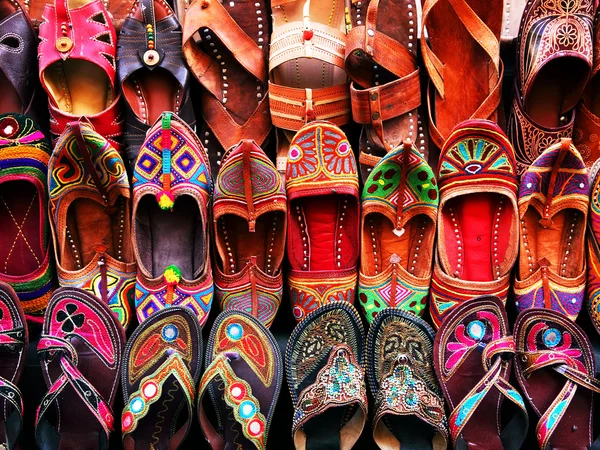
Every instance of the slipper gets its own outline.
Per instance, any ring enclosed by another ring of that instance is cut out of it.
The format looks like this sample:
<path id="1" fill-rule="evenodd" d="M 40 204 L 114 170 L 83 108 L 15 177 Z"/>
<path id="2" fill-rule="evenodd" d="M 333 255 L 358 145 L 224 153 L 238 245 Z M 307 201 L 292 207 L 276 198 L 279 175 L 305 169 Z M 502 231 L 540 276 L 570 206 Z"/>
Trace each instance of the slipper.
<path id="1" fill-rule="evenodd" d="M 38 348 L 44 378 L 49 391 L 44 395 L 36 413 L 35 436 L 38 447 L 43 450 L 70 448 L 107 450 L 110 433 L 115 425 L 112 409 L 118 389 L 123 349 L 125 345 L 125 333 L 113 312 L 102 300 L 86 291 L 75 288 L 60 288 L 54 292 L 47 309 Z"/>
<path id="2" fill-rule="evenodd" d="M 560 312 L 573 320 L 577 317 L 583 305 L 586 282 L 585 237 L 589 203 L 589 184 L 587 170 L 579 153 L 568 138 L 563 138 L 560 143 L 553 144 L 541 154 L 523 175 L 519 191 L 519 214 L 521 223 L 519 263 L 513 286 L 516 305 L 519 312 L 529 308 L 546 308 Z"/>
<path id="3" fill-rule="evenodd" d="M 119 32 L 131 9 L 134 0 L 102 0 L 110 15 L 111 20 L 117 32 Z M 45 6 L 45 2 L 34 1 L 30 0 L 24 0 L 25 9 L 30 17 L 36 30 L 38 29 L 40 24 L 44 21 L 43 14 Z"/>
<path id="4" fill-rule="evenodd" d="M 23 403 L 22 394 L 18 386 L 24 367 L 29 342 L 27 326 L 25 320 L 25 315 L 15 291 L 6 283 L 0 282 L 0 407 L 0 447 L 9 450 L 18 449 L 18 438 L 23 426 Z"/>
<path id="5" fill-rule="evenodd" d="M 287 345 L 285 361 L 287 382 L 295 409 L 292 428 L 292 434 L 296 450 L 320 450 L 351 449 L 360 436 L 367 418 L 367 401 L 364 371 L 362 367 L 364 363 L 364 331 L 358 313 L 352 305 L 344 302 L 334 302 L 320 307 L 308 315 L 293 331 Z"/>
<path id="6" fill-rule="evenodd" d="M 586 335 L 577 325 L 559 312 L 537 308 L 521 312 L 515 321 L 514 332 L 517 354 L 515 372 L 523 392 L 539 419 L 535 432 L 540 449 L 562 449 L 581 450 L 590 448 L 593 440 L 594 406 L 594 393 L 600 393 L 600 383 L 595 377 L 595 365 L 594 352 Z M 592 448 L 598 448 L 597 440 Z"/>
<path id="7" fill-rule="evenodd" d="M 586 246 L 587 254 L 587 282 L 586 286 L 587 300 L 587 309 L 592 323 L 600 335 L 600 175 L 600 160 L 597 160 L 592 166 L 589 171 L 590 193 L 590 207 L 588 216 Z"/>
<path id="8" fill-rule="evenodd" d="M 427 323 L 407 312 L 388 308 L 378 314 L 368 331 L 367 340 L 367 372 L 370 388 L 375 400 L 373 424 L 373 438 L 381 450 L 401 449 L 418 450 L 430 449 L 437 450 L 447 450 L 448 424 L 446 417 L 443 394 L 435 373 L 433 358 L 434 331 Z"/>
<path id="9" fill-rule="evenodd" d="M 122 387 L 125 406 L 121 418 L 123 447 L 127 450 L 173 450 L 178 448 L 185 439 L 193 422 L 196 385 L 201 374 L 202 354 L 202 334 L 197 318 L 191 310 L 183 307 L 174 306 L 158 312 L 143 322 L 134 332 L 128 341 L 123 359 Z"/>
<path id="10" fill-rule="evenodd" d="M 463 303 L 446 316 L 435 338 L 434 347 L 434 357 L 435 369 L 451 413 L 448 420 L 452 441 L 456 449 L 477 448 L 515 450 L 520 448 L 527 434 L 528 426 L 528 417 L 523 398 L 509 383 L 515 344 L 510 333 L 508 319 L 502 302 L 496 297 L 479 297 Z M 506 399 L 515 410 L 505 416 L 510 418 L 509 423 L 502 423 L 501 418 Z"/>
<path id="11" fill-rule="evenodd" d="M 347 37 L 345 60 L 345 70 L 352 81 L 350 87 L 353 121 L 363 125 L 360 140 L 360 151 L 361 175 L 364 182 L 377 163 L 385 154 L 401 145 L 404 140 L 411 139 L 426 160 L 428 155 L 427 132 L 423 126 L 426 117 L 420 114 L 421 97 L 420 72 L 417 62 L 417 32 L 419 26 L 420 0 L 367 0 L 353 3 L 353 26 Z"/>
<path id="12" fill-rule="evenodd" d="M 199 386 L 198 403 L 200 425 L 207 440 L 213 450 L 220 450 L 237 448 L 263 450 L 267 448 L 268 434 L 277 403 L 283 378 L 283 361 L 277 342 L 273 336 L 258 319 L 240 311 L 225 311 L 216 318 L 213 326 L 206 351 L 205 362 L 206 369 Z M 217 428 L 210 422 L 202 401 L 208 391 L 218 423 Z"/>
<path id="13" fill-rule="evenodd" d="M 429 293 L 439 197 L 436 179 L 431 169 L 420 152 L 407 140 L 403 145 L 391 151 L 377 164 L 369 176 L 363 189 L 361 203 L 361 249 L 358 298 L 367 319 L 370 323 L 379 312 L 388 307 L 400 308 L 421 317 L 425 313 Z"/>

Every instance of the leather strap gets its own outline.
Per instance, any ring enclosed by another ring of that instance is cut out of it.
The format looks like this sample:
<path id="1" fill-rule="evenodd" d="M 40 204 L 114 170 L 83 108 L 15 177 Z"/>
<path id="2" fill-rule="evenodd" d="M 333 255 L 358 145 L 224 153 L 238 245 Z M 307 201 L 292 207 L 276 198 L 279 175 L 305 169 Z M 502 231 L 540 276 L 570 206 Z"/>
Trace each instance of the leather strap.
<path id="1" fill-rule="evenodd" d="M 550 214 L 550 210 L 554 196 L 554 192 L 558 174 L 562 167 L 564 160 L 569 152 L 572 141 L 572 138 L 561 138 L 561 146 L 560 151 L 553 166 L 547 191 L 547 195 L 545 201 L 543 213 L 543 217 L 538 222 L 545 228 L 550 228 L 553 224 Z"/>
<path id="2" fill-rule="evenodd" d="M 251 140 L 244 139 L 240 143 L 243 155 L 242 159 L 243 173 L 244 191 L 249 215 L 248 218 L 248 222 L 249 232 L 255 232 L 255 226 L 256 222 L 252 183 L 251 160 L 251 154 L 254 144 Z"/>

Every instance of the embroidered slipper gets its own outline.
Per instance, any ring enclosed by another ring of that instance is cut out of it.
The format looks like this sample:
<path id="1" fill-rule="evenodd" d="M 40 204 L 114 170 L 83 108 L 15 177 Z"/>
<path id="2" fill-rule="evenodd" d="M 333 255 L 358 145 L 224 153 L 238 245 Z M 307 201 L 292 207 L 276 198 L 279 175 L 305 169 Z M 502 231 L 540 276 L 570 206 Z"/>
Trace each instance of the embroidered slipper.
<path id="1" fill-rule="evenodd" d="M 454 307 L 477 296 L 486 295 L 495 296 L 506 302 L 512 269 L 518 257 L 518 239 L 517 180 L 515 159 L 512 146 L 500 128 L 490 121 L 472 120 L 458 125 L 445 143 L 441 153 L 438 167 L 440 196 L 436 251 L 431 289 L 431 314 L 434 325 L 438 328 L 444 316 Z"/>
<path id="2" fill-rule="evenodd" d="M 287 252 L 290 268 L 288 279 L 293 316 L 299 321 L 307 314 L 321 305 L 333 301 L 345 301 L 353 304 L 357 279 L 357 267 L 359 252 L 359 228 L 360 212 L 357 169 L 353 152 L 345 135 L 339 128 L 328 122 L 317 121 L 304 126 L 291 141 L 286 170 L 286 189 L 288 200 L 288 231 Z"/>
<path id="3" fill-rule="evenodd" d="M 236 145 L 243 139 L 249 139 L 264 147 L 271 130 L 269 111 L 267 68 L 268 42 L 268 3 L 264 0 L 238 0 L 234 1 L 210 0 L 194 0 L 186 10 L 183 31 L 183 51 L 191 71 L 202 87 L 201 114 L 204 120 L 199 133 L 210 156 L 211 171 L 213 178 L 217 176 L 222 158 L 227 150 Z"/>
<path id="4" fill-rule="evenodd" d="M 592 166 L 589 171 L 590 193 L 590 207 L 588 216 L 586 245 L 587 255 L 587 282 L 586 286 L 587 300 L 587 308 L 592 324 L 600 334 L 600 175 L 600 158 Z"/>
<path id="5" fill-rule="evenodd" d="M 230 149 L 225 156 L 216 180 L 213 198 L 213 212 L 215 243 L 215 293 L 223 310 L 233 309 L 244 311 L 259 319 L 266 327 L 270 326 L 280 305 L 283 288 L 282 264 L 284 256 L 287 225 L 287 209 L 285 186 L 272 162 L 255 142 L 243 139 L 240 144 Z"/>
<path id="6" fill-rule="evenodd" d="M 517 354 L 515 371 L 520 385 L 531 406 L 540 418 L 535 430 L 538 444 L 540 449 L 580 449 L 597 448 L 598 441 L 591 447 L 593 439 L 594 407 L 594 393 L 600 393 L 600 383 L 595 377 L 595 367 L 594 352 L 586 335 L 580 328 L 561 313 L 550 310 L 536 308 L 521 312 L 515 321 L 514 332 Z"/>
<path id="7" fill-rule="evenodd" d="M 285 360 L 286 376 L 292 400 L 295 406 L 292 434 L 296 450 L 313 450 L 327 448 L 351 449 L 360 436 L 367 418 L 367 403 L 366 388 L 363 368 L 364 360 L 364 331 L 358 313 L 352 305 L 344 302 L 335 302 L 320 307 L 308 315 L 293 331 L 287 345 Z"/>
<path id="8" fill-rule="evenodd" d="M 49 162 L 49 200 L 50 222 L 60 286 L 82 288 L 90 292 L 109 305 L 123 326 L 127 328 L 132 318 L 131 304 L 133 299 L 136 268 L 130 236 L 131 228 L 131 193 L 124 162 L 115 148 L 86 122 L 70 122 L 58 141 Z"/>
<path id="9" fill-rule="evenodd" d="M 210 242 L 208 206 L 212 190 L 212 182 L 206 151 L 189 125 L 172 112 L 165 112 L 149 131 L 138 156 L 132 181 L 133 187 L 133 243 L 136 260 L 139 268 L 136 281 L 135 300 L 137 316 L 140 323 L 154 312 L 172 305 L 187 306 L 194 311 L 202 325 L 206 322 L 213 298 L 213 280 L 209 254 Z"/>
<path id="10" fill-rule="evenodd" d="M 448 427 L 445 411 L 443 394 L 435 373 L 433 361 L 434 330 L 426 323 L 408 312 L 388 308 L 379 313 L 368 331 L 366 363 L 369 385 L 374 398 L 373 438 L 380 448 L 384 450 L 399 448 L 443 450 L 447 449 Z"/>
<path id="11" fill-rule="evenodd" d="M 419 151 L 407 140 L 403 145 L 390 152 L 376 165 L 366 181 L 362 194 L 361 223 L 361 250 L 359 280 L 359 300 L 367 320 L 371 322 L 380 311 L 388 307 L 400 308 L 421 316 L 425 311 L 429 291 L 439 196 L 436 180 L 432 170 Z"/>
<path id="12" fill-rule="evenodd" d="M 23 425 L 23 403 L 21 391 L 17 386 L 23 371 L 29 342 L 25 316 L 19 300 L 15 292 L 10 285 L 0 282 L 0 403 L 1 407 L 0 416 L 0 447 L 10 450 L 18 448 L 17 442 Z"/>
<path id="13" fill-rule="evenodd" d="M 283 378 L 283 362 L 277 341 L 258 319 L 240 311 L 225 311 L 217 317 L 213 326 L 206 351 L 205 362 L 206 369 L 199 386 L 198 403 L 200 425 L 204 434 L 212 449 L 237 448 L 265 450 L 267 446 L 268 433 L 278 399 Z M 208 390 L 217 419 L 218 429 L 211 423 L 201 401 Z"/>
<path id="14" fill-rule="evenodd" d="M 530 308 L 547 308 L 560 312 L 573 320 L 578 316 L 583 303 L 586 281 L 585 246 L 586 223 L 589 205 L 589 185 L 587 170 L 579 153 L 572 144 L 570 139 L 564 138 L 560 142 L 552 145 L 540 155 L 523 175 L 519 191 L 519 212 L 521 224 L 519 264 L 513 287 L 518 312 Z"/>
<path id="15" fill-rule="evenodd" d="M 352 81 L 350 87 L 353 121 L 363 125 L 360 140 L 361 179 L 365 181 L 379 160 L 388 152 L 398 147 L 407 139 L 412 140 L 426 160 L 428 155 L 427 130 L 423 128 L 424 117 L 420 113 L 421 98 L 420 71 L 417 62 L 417 33 L 420 26 L 420 0 L 369 0 L 352 3 L 353 28 L 348 32 L 345 53 L 345 70 Z"/>
<path id="16" fill-rule="evenodd" d="M 544 0 L 533 0 L 527 2 L 521 22 L 517 42 L 517 59 L 513 103 L 507 125 L 507 133 L 514 146 L 517 162 L 518 173 L 522 174 L 546 148 L 563 138 L 572 138 L 575 113 L 574 109 L 580 99 L 592 70 L 593 46 L 593 25 L 595 2 L 590 0 L 549 4 Z"/>
<path id="17" fill-rule="evenodd" d="M 134 331 L 127 344 L 123 360 L 122 387 L 125 406 L 121 418 L 123 446 L 126 450 L 159 449 L 177 449 L 185 439 L 193 422 L 196 385 L 200 377 L 202 360 L 202 334 L 197 318 L 189 308 L 175 306 L 158 312 L 146 320 Z"/>
<path id="18" fill-rule="evenodd" d="M 49 233 L 47 198 L 48 198 L 48 166 L 51 150 L 50 144 L 31 118 L 20 114 L 0 115 L 0 221 L 2 228 L 0 235 L 0 280 L 9 284 L 16 292 L 29 322 L 42 323 L 45 309 L 55 284 L 54 267 L 54 259 L 51 255 L 51 239 Z"/>
<path id="19" fill-rule="evenodd" d="M 124 330 L 111 310 L 102 300 L 85 290 L 74 288 L 61 288 L 55 291 L 48 305 L 38 347 L 44 379 L 49 390 L 44 396 L 36 413 L 35 432 L 36 441 L 39 448 L 50 450 L 62 448 L 92 448 L 102 450 L 108 449 L 109 436 L 114 426 L 112 409 L 118 388 L 122 357 L 125 341 Z"/>
<path id="20" fill-rule="evenodd" d="M 435 338 L 434 347 L 434 358 L 435 368 L 447 402 L 452 412 L 448 419 L 451 438 L 455 448 L 476 447 L 490 449 L 519 449 L 523 443 L 528 431 L 528 417 L 522 397 L 508 382 L 510 375 L 515 346 L 510 330 L 505 308 L 501 300 L 492 296 L 475 298 L 458 306 L 446 316 Z M 501 428 L 501 411 L 506 405 L 505 400 L 509 400 L 516 411 L 508 416 L 512 419 Z"/>

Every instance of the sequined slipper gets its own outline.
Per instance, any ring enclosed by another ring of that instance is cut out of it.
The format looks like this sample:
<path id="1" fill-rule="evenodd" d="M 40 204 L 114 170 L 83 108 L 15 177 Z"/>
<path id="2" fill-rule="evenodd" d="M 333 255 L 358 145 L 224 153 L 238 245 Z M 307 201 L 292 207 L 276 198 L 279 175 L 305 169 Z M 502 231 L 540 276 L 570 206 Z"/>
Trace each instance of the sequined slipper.
<path id="1" fill-rule="evenodd" d="M 367 418 L 367 402 L 365 376 L 362 366 L 364 362 L 364 331 L 358 313 L 352 305 L 344 302 L 336 302 L 324 305 L 309 314 L 293 331 L 287 345 L 285 361 L 287 383 L 295 408 L 292 429 L 292 434 L 296 450 L 315 450 L 325 448 L 351 449 L 360 436 Z"/>
<path id="2" fill-rule="evenodd" d="M 205 361 L 206 369 L 199 386 L 198 403 L 200 425 L 205 436 L 213 450 L 236 448 L 263 450 L 267 448 L 268 433 L 278 399 L 283 378 L 283 362 L 279 347 L 274 337 L 257 318 L 241 311 L 224 311 L 215 320 L 206 350 Z M 217 420 L 218 426 L 214 426 L 205 410 L 209 402 L 202 399 L 208 391 Z"/>
<path id="3" fill-rule="evenodd" d="M 389 308 L 379 313 L 369 329 L 367 337 L 366 365 L 370 389 L 375 400 L 373 426 L 373 438 L 382 450 L 397 448 L 445 450 L 447 446 L 448 432 L 448 423 L 446 418 L 443 394 L 435 373 L 433 361 L 434 330 L 426 323 L 408 312 Z"/>
<path id="4" fill-rule="evenodd" d="M 177 449 L 185 439 L 193 422 L 196 387 L 201 372 L 202 354 L 202 334 L 197 318 L 189 308 L 174 306 L 156 313 L 145 321 L 134 331 L 127 344 L 123 360 L 122 387 L 125 406 L 121 418 L 122 437 L 125 450 L 160 449 Z"/>

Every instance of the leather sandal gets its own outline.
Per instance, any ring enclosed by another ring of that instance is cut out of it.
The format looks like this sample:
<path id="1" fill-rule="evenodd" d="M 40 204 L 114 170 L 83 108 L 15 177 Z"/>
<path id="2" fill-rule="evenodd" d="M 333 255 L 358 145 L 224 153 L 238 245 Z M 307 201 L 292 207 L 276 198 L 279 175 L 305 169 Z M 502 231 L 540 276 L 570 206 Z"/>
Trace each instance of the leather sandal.
<path id="1" fill-rule="evenodd" d="M 218 316 L 213 326 L 206 351 L 205 361 L 206 369 L 199 386 L 198 403 L 199 419 L 202 430 L 212 450 L 235 448 L 266 450 L 271 422 L 273 418 L 283 379 L 283 361 L 277 341 L 258 319 L 240 311 L 225 311 Z M 211 422 L 202 401 L 208 391 L 218 424 L 217 429 Z"/>
<path id="2" fill-rule="evenodd" d="M 600 392 L 600 382 L 595 377 L 595 364 L 594 353 L 589 340 L 584 331 L 562 314 L 553 310 L 535 308 L 523 312 L 518 316 L 514 326 L 514 332 L 517 356 L 515 360 L 515 370 L 517 379 L 529 403 L 539 418 L 535 431 L 539 449 L 566 449 L 581 450 L 598 447 L 600 442 L 597 438 L 593 443 L 594 406 L 594 396 Z"/>
<path id="3" fill-rule="evenodd" d="M 194 0 L 186 11 L 183 32 L 183 51 L 191 71 L 203 88 L 201 111 L 204 120 L 199 133 L 210 157 L 211 171 L 213 178 L 217 176 L 222 158 L 227 150 L 236 145 L 243 139 L 251 139 L 264 149 L 271 129 L 268 94 L 267 75 L 268 33 L 268 8 L 265 0 L 238 0 L 234 2 L 215 0 Z"/>
<path id="4" fill-rule="evenodd" d="M 174 111 L 194 129 L 196 123 L 189 92 L 189 74 L 182 52 L 182 32 L 181 27 L 169 5 L 163 0 L 137 0 L 124 24 L 119 36 L 117 48 L 117 72 L 123 94 L 126 112 L 125 117 L 124 149 L 132 173 L 140 148 L 151 125 L 155 123 L 164 111 Z"/>
<path id="5" fill-rule="evenodd" d="M 196 385 L 200 377 L 202 361 L 202 333 L 197 319 L 193 312 L 187 308 L 174 306 L 160 311 L 144 322 L 135 330 L 127 344 L 123 360 L 122 388 L 125 406 L 122 413 L 121 422 L 123 446 L 125 450 L 164 449 L 177 449 L 184 441 L 193 422 Z"/>
<path id="6" fill-rule="evenodd" d="M 45 450 L 57 450 L 63 448 L 108 449 L 109 436 L 114 427 L 113 405 L 118 390 L 123 350 L 125 345 L 125 333 L 115 315 L 101 299 L 84 290 L 75 288 L 59 288 L 53 295 L 48 306 L 38 347 L 44 379 L 49 390 L 43 397 L 36 413 L 35 436 L 38 447 Z"/>
<path id="7" fill-rule="evenodd" d="M 575 321 L 583 305 L 586 281 L 585 239 L 589 202 L 589 185 L 587 170 L 579 153 L 568 138 L 563 138 L 560 143 L 552 145 L 540 155 L 523 175 L 519 191 L 519 214 L 521 223 L 519 264 L 513 287 L 518 312 L 529 308 L 545 308 L 557 311 Z"/>
<path id="8" fill-rule="evenodd" d="M 59 282 L 61 286 L 81 288 L 95 295 L 111 308 L 124 328 L 128 327 L 133 317 L 131 309 L 134 294 L 136 267 L 130 235 L 131 231 L 131 193 L 124 162 L 119 154 L 108 141 L 93 130 L 90 124 L 83 122 L 70 122 L 59 139 L 49 162 L 49 199 L 50 222 Z"/>
<path id="9" fill-rule="evenodd" d="M 549 8 L 545 0 L 533 0 L 528 3 L 524 11 L 517 42 L 517 60 L 514 93 L 512 107 L 507 126 L 507 133 L 515 149 L 519 174 L 523 173 L 546 148 L 564 138 L 572 138 L 575 113 L 574 109 L 581 96 L 592 69 L 594 1 L 588 0 L 574 2 L 559 2 Z"/>
<path id="10" fill-rule="evenodd" d="M 364 363 L 364 331 L 358 313 L 352 305 L 344 302 L 337 302 L 322 306 L 311 313 L 293 330 L 287 345 L 285 360 L 286 376 L 293 404 L 295 408 L 292 429 L 295 450 L 340 449 L 351 449 L 360 436 L 367 418 L 367 400 L 364 371 L 362 367 Z"/>
<path id="11" fill-rule="evenodd" d="M 38 50 L 39 74 L 42 85 L 48 95 L 51 120 L 50 127 L 54 142 L 62 134 L 68 123 L 76 121 L 85 116 L 99 134 L 109 141 L 116 150 L 120 151 L 120 140 L 123 130 L 123 123 L 120 110 L 119 99 L 115 84 L 116 33 L 109 14 L 101 0 L 57 0 L 52 4 L 47 4 L 44 10 L 44 21 L 40 25 L 39 36 L 41 41 Z"/>
<path id="12" fill-rule="evenodd" d="M 269 89 L 271 118 L 277 130 L 277 167 L 282 175 L 286 172 L 286 159 L 291 141 L 295 133 L 308 122 L 315 120 L 328 121 L 339 127 L 351 122 L 351 109 L 350 96 L 344 64 L 347 25 L 345 17 L 345 7 L 348 2 L 331 0 L 271 0 L 273 27 L 269 58 Z"/>
<path id="13" fill-rule="evenodd" d="M 257 318 L 268 328 L 274 319 L 280 304 L 283 291 L 282 263 L 284 258 L 287 227 L 287 208 L 285 186 L 272 162 L 255 142 L 243 139 L 240 144 L 230 149 L 224 157 L 220 172 L 217 177 L 213 197 L 213 211 L 215 246 L 215 293 L 223 310 L 241 310 Z"/>
<path id="14" fill-rule="evenodd" d="M 46 306 L 56 283 L 48 219 L 48 164 L 52 150 L 49 142 L 31 118 L 20 114 L 0 115 L 0 221 L 2 228 L 0 235 L 0 281 L 10 284 L 17 294 L 29 322 L 41 324 Z"/>
<path id="15" fill-rule="evenodd" d="M 442 148 L 438 169 L 439 177 L 440 203 L 438 211 L 437 241 L 432 281 L 430 310 L 433 323 L 437 328 L 446 314 L 453 308 L 477 296 L 488 295 L 498 297 L 506 303 L 513 267 L 517 260 L 519 231 L 517 200 L 517 181 L 516 166 L 513 149 L 506 136 L 496 124 L 482 120 L 470 120 L 458 125 Z"/>
<path id="16" fill-rule="evenodd" d="M 359 201 L 357 168 L 353 152 L 345 135 L 339 128 L 329 122 L 315 121 L 304 126 L 291 141 L 286 170 L 286 189 L 288 201 L 288 228 L 287 252 L 289 264 L 288 280 L 293 316 L 299 321 L 322 304 L 339 301 L 354 302 L 358 271 L 360 205 Z"/>
<path id="17" fill-rule="evenodd" d="M 403 145 L 393 150 L 380 160 L 370 174 L 363 189 L 361 204 L 361 247 L 359 279 L 359 300 L 367 320 L 371 323 L 378 313 L 388 307 L 397 308 L 422 316 L 426 309 L 429 293 L 439 197 L 436 178 L 421 153 L 407 140 Z"/>
<path id="18" fill-rule="evenodd" d="M 502 301 L 496 297 L 478 297 L 462 304 L 450 312 L 445 318 L 435 338 L 434 347 L 434 357 L 435 369 L 451 413 L 448 419 L 451 439 L 456 449 L 475 448 L 518 450 L 526 438 L 528 427 L 528 416 L 522 396 L 509 382 L 515 350 L 515 343 L 510 333 L 507 315 Z M 508 423 L 502 422 L 502 411 L 509 406 L 513 407 L 505 417 L 511 417 Z"/>
<path id="19" fill-rule="evenodd" d="M 363 124 L 360 140 L 361 179 L 365 181 L 376 163 L 388 152 L 398 147 L 407 139 L 412 140 L 426 160 L 428 155 L 427 132 L 423 125 L 426 119 L 419 112 L 421 101 L 420 73 L 417 61 L 417 38 L 420 4 L 415 0 L 370 0 L 353 3 L 354 19 L 352 28 L 348 33 L 346 46 L 345 69 L 352 82 L 350 86 L 353 119 L 355 123 Z"/>
<path id="20" fill-rule="evenodd" d="M 25 315 L 15 291 L 7 284 L 0 281 L 0 310 L 2 314 L 0 320 L 0 403 L 1 407 L 0 416 L 0 446 L 7 450 L 13 450 L 18 448 L 18 439 L 23 426 L 23 403 L 22 394 L 18 386 L 24 367 L 29 343 L 27 326 L 25 320 Z"/>
<path id="21" fill-rule="evenodd" d="M 590 207 L 588 217 L 586 242 L 587 260 L 587 274 L 586 295 L 587 301 L 586 305 L 592 323 L 600 335 L 600 175 L 600 160 L 597 160 L 590 169 L 588 178 L 591 186 L 590 193 Z"/>
<path id="22" fill-rule="evenodd" d="M 445 410 L 444 397 L 436 376 L 433 361 L 433 345 L 435 333 L 427 323 L 411 314 L 404 311 L 388 308 L 378 314 L 368 331 L 367 340 L 367 373 L 371 391 L 375 400 L 373 422 L 373 437 L 380 449 L 387 450 L 403 448 L 418 449 L 446 450 L 449 433 Z"/>
<path id="23" fill-rule="evenodd" d="M 424 63 L 430 78 L 428 93 L 429 127 L 430 139 L 441 150 L 447 137 L 458 124 L 468 119 L 487 119 L 496 122 L 502 94 L 503 64 L 500 58 L 500 47 L 499 42 L 502 23 L 503 0 L 424 0 L 422 24 L 425 29 L 421 34 L 421 49 Z"/>

